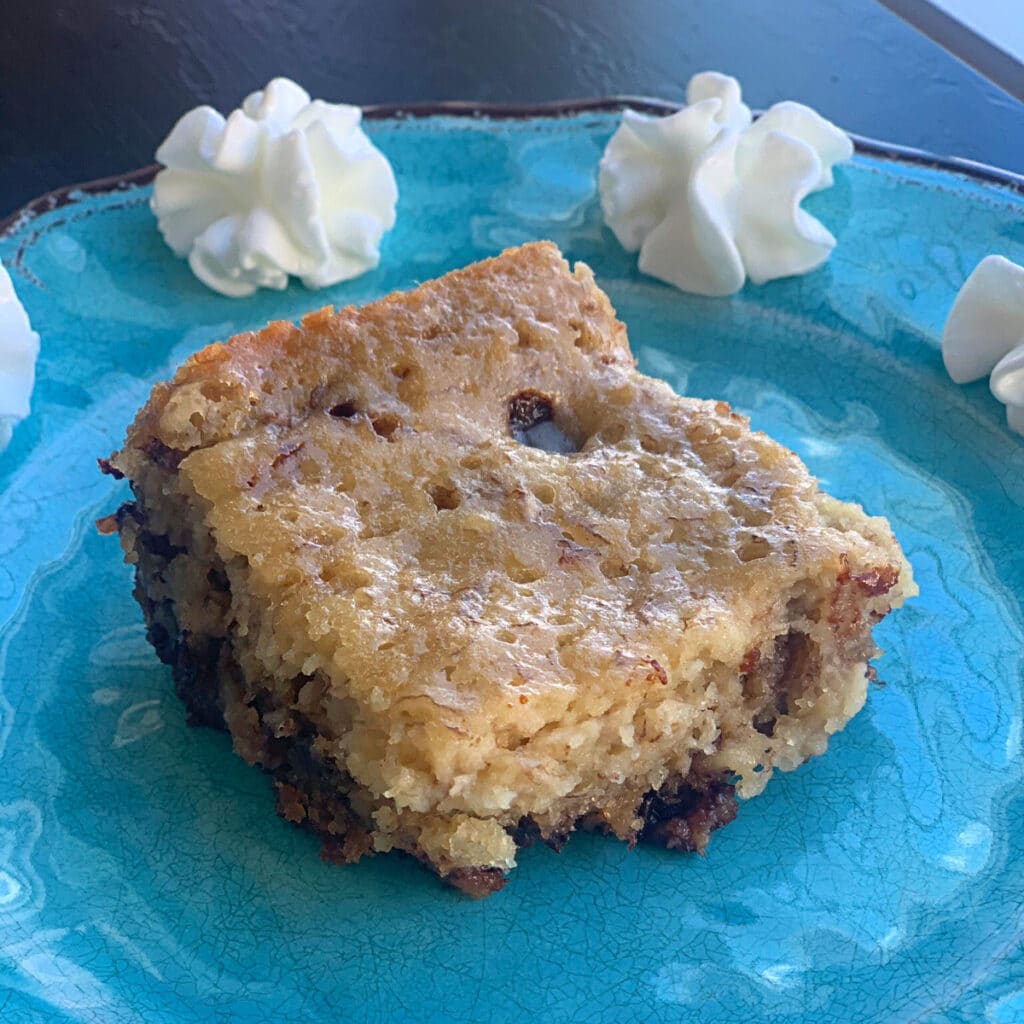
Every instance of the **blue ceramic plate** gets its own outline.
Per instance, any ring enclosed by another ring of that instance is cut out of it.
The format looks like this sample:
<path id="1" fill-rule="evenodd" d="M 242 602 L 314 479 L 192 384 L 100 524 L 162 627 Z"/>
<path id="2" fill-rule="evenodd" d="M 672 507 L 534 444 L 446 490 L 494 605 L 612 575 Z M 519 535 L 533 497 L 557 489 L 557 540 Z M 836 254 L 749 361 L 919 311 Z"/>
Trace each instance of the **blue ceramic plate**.
<path id="1" fill-rule="evenodd" d="M 0 252 L 43 342 L 33 413 L 0 460 L 0 1012 L 4 1024 L 35 1022 L 486 1022 L 1018 1022 L 1024 1019 L 1024 764 L 1021 729 L 1024 634 L 1024 446 L 983 384 L 958 388 L 944 375 L 936 339 L 957 288 L 979 259 L 994 250 L 1024 263 L 1024 201 L 1010 183 L 864 149 L 809 206 L 840 239 L 831 263 L 814 274 L 707 301 L 642 277 L 602 223 L 594 188 L 597 161 L 618 114 L 589 109 L 564 117 L 376 119 L 369 132 L 393 161 L 403 195 L 378 271 L 315 295 L 298 286 L 238 302 L 211 294 L 164 245 L 147 206 L 149 188 L 136 185 L 53 197 L 6 229 Z M 343 869 L 320 863 L 316 840 L 277 819 L 266 778 L 234 757 L 225 735 L 186 728 L 166 670 L 149 649 L 117 544 L 91 525 L 126 496 L 94 464 L 113 449 L 153 383 L 206 342 L 326 303 L 359 303 L 533 238 L 553 238 L 570 258 L 588 261 L 625 321 L 642 368 L 690 395 L 723 397 L 803 457 L 831 492 L 889 517 L 913 564 L 922 595 L 879 628 L 885 686 L 872 688 L 866 708 L 818 760 L 775 780 L 712 843 L 705 859 L 580 835 L 560 854 L 530 849 L 505 890 L 479 904 L 444 889 L 410 860 L 386 855 Z"/>

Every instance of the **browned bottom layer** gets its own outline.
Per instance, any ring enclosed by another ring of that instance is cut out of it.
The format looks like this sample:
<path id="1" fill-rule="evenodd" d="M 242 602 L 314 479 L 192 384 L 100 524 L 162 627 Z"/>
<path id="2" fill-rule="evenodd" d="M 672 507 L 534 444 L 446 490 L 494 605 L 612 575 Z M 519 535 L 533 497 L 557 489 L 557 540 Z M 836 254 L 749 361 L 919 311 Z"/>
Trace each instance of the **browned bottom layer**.
<path id="1" fill-rule="evenodd" d="M 233 700 L 237 709 L 242 686 L 228 638 L 197 637 L 180 630 L 171 599 L 152 600 L 146 587 L 148 579 L 158 578 L 169 560 L 181 553 L 163 538 L 149 533 L 135 504 L 126 504 L 102 528 L 109 529 L 131 518 L 136 529 L 135 552 L 138 557 L 134 595 L 144 611 L 148 638 L 160 658 L 171 667 L 175 689 L 187 710 L 189 724 L 229 730 L 236 749 L 272 777 L 280 816 L 312 831 L 322 839 L 321 857 L 333 863 L 353 863 L 373 850 L 371 832 L 352 810 L 346 796 L 354 782 L 343 773 L 314 754 L 312 725 L 296 714 L 297 729 L 286 739 L 264 724 L 259 700 L 245 706 L 243 714 L 225 714 Z M 644 823 L 635 837 L 673 850 L 704 853 L 712 831 L 734 820 L 737 808 L 733 785 L 726 777 L 716 776 L 677 778 L 643 796 L 636 814 Z M 574 829 L 607 831 L 601 816 L 591 814 L 544 833 L 530 817 L 523 817 L 511 833 L 518 847 L 528 847 L 539 839 L 558 851 Z M 505 874 L 495 867 L 459 868 L 443 876 L 445 882 L 476 899 L 491 894 L 504 886 Z M 210 588 L 227 590 L 227 578 L 214 568 L 209 572 Z"/>

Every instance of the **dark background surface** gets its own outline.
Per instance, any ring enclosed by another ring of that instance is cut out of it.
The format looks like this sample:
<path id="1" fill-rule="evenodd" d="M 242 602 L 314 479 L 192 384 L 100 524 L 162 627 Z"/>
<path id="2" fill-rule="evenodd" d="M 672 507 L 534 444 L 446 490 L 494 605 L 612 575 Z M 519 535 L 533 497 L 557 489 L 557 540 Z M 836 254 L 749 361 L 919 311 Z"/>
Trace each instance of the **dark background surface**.
<path id="1" fill-rule="evenodd" d="M 680 99 L 690 74 L 710 67 L 737 75 L 750 105 L 762 108 L 782 98 L 805 101 L 852 132 L 1024 171 L 1024 108 L 871 0 L 557 0 L 517 3 L 512 0 L 359 0 L 297 4 L 278 0 L 173 0 L 149 4 L 110 0 L 3 0 L 0 22 L 0 216 L 50 188 L 123 171 L 152 161 L 154 150 L 181 112 L 204 101 L 226 111 L 276 74 L 293 77 L 318 98 L 364 104 L 456 99 L 519 103 L 625 93 Z"/>

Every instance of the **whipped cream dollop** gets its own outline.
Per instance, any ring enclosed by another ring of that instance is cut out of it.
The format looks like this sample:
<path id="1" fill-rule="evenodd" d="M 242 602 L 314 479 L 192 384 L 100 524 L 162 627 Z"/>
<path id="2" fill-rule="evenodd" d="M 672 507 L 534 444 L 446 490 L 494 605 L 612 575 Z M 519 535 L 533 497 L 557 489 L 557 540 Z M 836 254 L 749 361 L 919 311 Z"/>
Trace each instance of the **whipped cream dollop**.
<path id="1" fill-rule="evenodd" d="M 1007 406 L 1007 417 L 1010 428 L 1024 435 L 1024 268 L 999 255 L 991 255 L 984 258 L 969 276 L 959 291 L 944 327 L 941 343 L 944 363 L 951 378 L 958 383 L 969 383 L 990 374 L 990 388 L 995 397 Z"/>
<path id="2" fill-rule="evenodd" d="M 30 398 L 34 385 L 36 360 L 39 352 L 39 335 L 31 329 L 28 316 L 16 294 L 10 276 L 0 264 L 0 450 L 9 443 L 14 425 L 30 413 Z"/>
<path id="3" fill-rule="evenodd" d="M 675 114 L 658 118 L 627 110 L 606 148 L 599 167 L 599 189 L 605 221 L 628 251 L 639 251 L 640 270 L 689 292 L 715 296 L 728 295 L 740 289 L 748 275 L 755 283 L 808 272 L 823 264 L 837 242 L 830 232 L 799 205 L 808 194 L 833 184 L 832 167 L 853 155 L 853 144 L 844 132 L 806 106 L 791 102 L 777 103 L 754 122 L 735 79 L 714 71 L 696 74 L 687 85 L 687 104 Z"/>
<path id="4" fill-rule="evenodd" d="M 358 107 L 312 100 L 307 92 L 288 78 L 275 78 L 262 90 L 251 94 L 226 118 L 209 106 L 196 107 L 181 118 L 158 149 L 155 158 L 166 167 L 156 176 L 151 204 L 164 239 L 177 255 L 186 256 L 195 275 L 212 289 L 232 297 L 248 296 L 261 287 L 284 289 L 291 274 L 299 277 L 307 287 L 318 288 L 360 275 L 378 264 L 381 237 L 394 225 L 397 187 L 390 163 L 360 127 L 362 113 Z"/>

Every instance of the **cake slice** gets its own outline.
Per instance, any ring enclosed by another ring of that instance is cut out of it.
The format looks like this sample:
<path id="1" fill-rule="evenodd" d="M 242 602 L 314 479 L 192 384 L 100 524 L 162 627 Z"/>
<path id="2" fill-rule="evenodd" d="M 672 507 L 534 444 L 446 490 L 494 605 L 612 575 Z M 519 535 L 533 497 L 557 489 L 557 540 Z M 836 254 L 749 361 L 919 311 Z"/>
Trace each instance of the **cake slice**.
<path id="1" fill-rule="evenodd" d="M 104 470 L 130 480 L 135 499 L 101 524 L 119 532 L 155 650 L 169 666 L 191 721 L 228 729 L 238 755 L 272 775 L 282 816 L 317 832 L 327 857 L 344 862 L 395 848 L 414 855 L 455 886 L 479 896 L 501 887 L 520 847 L 538 838 L 556 847 L 577 827 L 703 852 L 711 830 L 735 816 L 736 797 L 758 794 L 775 768 L 792 769 L 825 747 L 865 700 L 874 623 L 916 590 L 888 523 L 822 494 L 797 456 L 756 431 L 723 403 L 688 399 L 635 370 L 624 328 L 585 265 L 570 269 L 553 244 L 530 244 L 358 309 L 324 310 L 201 350 L 153 392 Z"/>

